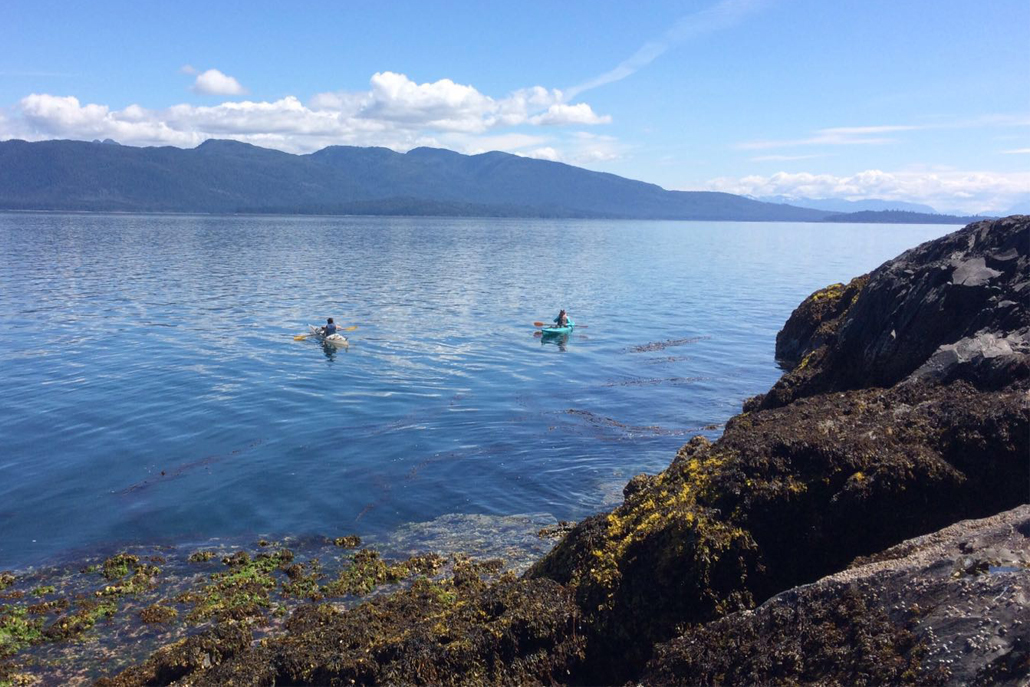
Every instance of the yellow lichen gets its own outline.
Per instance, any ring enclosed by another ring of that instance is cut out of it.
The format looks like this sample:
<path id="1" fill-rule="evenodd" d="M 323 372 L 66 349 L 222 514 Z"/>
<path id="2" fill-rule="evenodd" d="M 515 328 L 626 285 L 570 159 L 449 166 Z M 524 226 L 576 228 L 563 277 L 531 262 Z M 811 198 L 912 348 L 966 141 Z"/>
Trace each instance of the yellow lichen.
<path id="1" fill-rule="evenodd" d="M 606 533 L 603 546 L 590 552 L 594 563 L 585 574 L 591 582 L 607 589 L 609 602 L 621 579 L 620 565 L 630 547 L 652 535 L 672 527 L 685 528 L 692 532 L 688 542 L 674 547 L 677 555 L 683 555 L 689 549 L 699 576 L 704 579 L 720 556 L 740 539 L 749 538 L 748 532 L 709 515 L 707 505 L 713 497 L 713 480 L 731 457 L 723 454 L 690 454 L 686 447 L 674 464 L 655 479 L 655 487 L 607 515 L 605 519 Z"/>
<path id="2" fill-rule="evenodd" d="M 814 293 L 808 298 L 814 302 L 819 302 L 825 300 L 835 300 L 840 298 L 843 294 L 846 286 L 842 283 L 834 283 Z"/>

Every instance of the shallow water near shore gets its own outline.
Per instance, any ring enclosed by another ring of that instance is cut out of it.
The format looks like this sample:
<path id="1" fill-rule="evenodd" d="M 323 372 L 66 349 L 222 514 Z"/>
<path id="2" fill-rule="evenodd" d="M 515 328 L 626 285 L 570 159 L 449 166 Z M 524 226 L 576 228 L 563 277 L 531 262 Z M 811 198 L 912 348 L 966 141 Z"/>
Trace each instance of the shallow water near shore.
<path id="1" fill-rule="evenodd" d="M 36 565 L 102 548 L 288 536 L 358 534 L 368 538 L 402 537 L 405 525 L 454 515 L 499 516 L 533 513 L 526 530 L 547 519 L 579 519 L 615 501 L 633 473 L 664 469 L 679 446 L 698 432 L 714 438 L 746 397 L 765 391 L 780 374 L 773 357 L 775 334 L 796 305 L 817 288 L 867 272 L 906 249 L 956 229 L 952 226 L 405 218 L 237 217 L 0 213 L 0 569 Z M 350 347 L 332 348 L 292 338 L 330 315 L 353 330 Z M 563 306 L 580 326 L 567 340 L 534 337 L 533 321 L 552 319 Z"/>

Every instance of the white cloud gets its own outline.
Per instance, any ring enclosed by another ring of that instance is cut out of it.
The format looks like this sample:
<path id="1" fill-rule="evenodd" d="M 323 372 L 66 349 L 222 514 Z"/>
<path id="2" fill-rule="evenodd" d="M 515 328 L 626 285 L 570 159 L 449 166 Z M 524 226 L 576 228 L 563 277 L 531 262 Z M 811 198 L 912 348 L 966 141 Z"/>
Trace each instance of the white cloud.
<path id="1" fill-rule="evenodd" d="M 557 103 L 552 105 L 543 113 L 530 118 L 531 123 L 543 125 L 565 125 L 569 124 L 592 125 L 612 122 L 610 116 L 598 116 L 587 103 L 580 103 L 572 105 Z"/>
<path id="2" fill-rule="evenodd" d="M 1030 148 L 1022 148 L 1018 149 L 1013 149 L 1001 151 L 1002 154 L 1030 154 Z"/>
<path id="3" fill-rule="evenodd" d="M 208 95 L 242 95 L 248 92 L 234 77 L 224 74 L 216 69 L 209 69 L 202 73 L 198 74 L 192 89 L 196 93 Z"/>
<path id="4" fill-rule="evenodd" d="M 587 103 L 566 104 L 560 91 L 537 86 L 515 91 L 502 98 L 492 98 L 470 85 L 462 85 L 447 79 L 418 84 L 402 74 L 381 71 L 371 77 L 369 90 L 319 93 L 306 104 L 291 95 L 274 101 L 228 101 L 213 105 L 178 104 L 164 109 L 149 109 L 133 104 L 118 111 L 101 104 L 82 104 L 76 97 L 34 93 L 22 99 L 0 123 L 0 139 L 17 138 L 36 140 L 56 137 L 78 139 L 111 138 L 127 144 L 193 146 L 209 138 L 228 138 L 293 152 L 309 152 L 332 144 L 377 145 L 403 151 L 421 145 L 442 146 L 469 153 L 497 150 L 523 152 L 549 147 L 561 150 L 546 136 L 506 130 L 519 127 L 552 128 L 565 124 L 587 125 L 607 123 L 611 118 L 596 114 Z M 610 149 L 612 142 L 598 139 Z M 212 70 L 198 76 L 198 82 Z"/>
<path id="5" fill-rule="evenodd" d="M 799 155 L 789 155 L 773 154 L 771 155 L 756 156 L 749 159 L 754 162 L 772 162 L 793 161 L 825 157 L 822 155 L 817 154 Z"/>
<path id="6" fill-rule="evenodd" d="M 531 150 L 522 154 L 526 157 L 556 162 L 561 161 L 561 156 L 555 148 L 548 146 Z"/>
<path id="7" fill-rule="evenodd" d="M 887 125 L 885 126 L 841 127 L 827 128 L 818 130 L 808 137 L 799 139 L 751 141 L 737 144 L 736 148 L 746 150 L 755 150 L 799 146 L 822 145 L 872 145 L 892 143 L 895 139 L 881 136 L 881 134 L 915 130 L 922 127 L 906 125 Z"/>
<path id="8" fill-rule="evenodd" d="M 870 170 L 847 176 L 823 174 L 781 172 L 770 176 L 751 175 L 739 178 L 724 177 L 710 180 L 704 189 L 753 196 L 780 196 L 814 198 L 838 198 L 856 200 L 872 198 L 921 202 L 940 208 L 953 208 L 966 213 L 991 213 L 1003 212 L 1030 189 L 1030 172 L 1005 173 L 955 170 L 917 170 L 890 172 Z"/>
<path id="9" fill-rule="evenodd" d="M 519 152 L 532 147 L 541 146 L 548 142 L 547 137 L 515 132 L 501 134 L 481 135 L 472 137 L 459 133 L 442 134 L 439 138 L 443 146 L 456 151 L 472 155 L 492 151 Z"/>
<path id="10" fill-rule="evenodd" d="M 624 79 L 652 62 L 674 45 L 699 35 L 731 26 L 738 22 L 746 15 L 764 4 L 763 0 L 723 0 L 709 8 L 681 18 L 659 38 L 647 42 L 632 55 L 613 69 L 567 90 L 567 96 L 571 98 L 588 90 Z"/>
<path id="11" fill-rule="evenodd" d="M 897 140 L 883 135 L 902 132 L 936 130 L 946 130 L 980 128 L 1024 127 L 1030 125 L 1030 119 L 1022 115 L 1000 114 L 990 114 L 971 118 L 961 119 L 947 118 L 917 125 L 885 125 L 834 127 L 819 129 L 807 137 L 791 139 L 750 141 L 736 144 L 735 148 L 745 150 L 754 150 L 800 146 L 825 145 L 875 145 L 893 143 Z"/>
<path id="12" fill-rule="evenodd" d="M 420 126 L 440 131 L 480 133 L 493 128 L 526 125 L 592 125 L 610 123 L 611 117 L 597 115 L 587 103 L 567 104 L 561 91 L 538 86 L 514 91 L 506 97 L 498 99 L 485 95 L 472 86 L 460 84 L 448 79 L 419 84 L 403 74 L 391 72 L 378 72 L 371 77 L 369 91 L 353 92 L 346 91 L 319 93 L 311 98 L 308 105 L 315 110 L 333 111 L 352 117 L 390 122 L 399 125 Z"/>
<path id="13" fill-rule="evenodd" d="M 197 74 L 197 70 L 191 64 L 185 64 L 180 67 L 179 72 L 183 74 L 189 75 L 193 75 Z"/>

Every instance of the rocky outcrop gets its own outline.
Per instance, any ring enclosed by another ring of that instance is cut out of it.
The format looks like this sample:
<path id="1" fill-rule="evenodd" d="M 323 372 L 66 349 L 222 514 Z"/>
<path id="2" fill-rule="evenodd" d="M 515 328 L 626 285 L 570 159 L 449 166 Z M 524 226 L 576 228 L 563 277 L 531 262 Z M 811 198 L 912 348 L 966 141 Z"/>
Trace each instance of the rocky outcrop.
<path id="1" fill-rule="evenodd" d="M 961 522 L 936 533 L 910 540 L 810 585 L 778 594 L 754 611 L 743 611 L 695 628 L 658 647 L 641 680 L 650 685 L 681 684 L 688 675 L 690 683 L 700 685 L 747 684 L 908 684 L 1019 685 L 1030 675 L 1030 620 L 1025 613 L 1030 596 L 1030 505 L 989 518 Z"/>
<path id="2" fill-rule="evenodd" d="M 792 318 L 793 324 L 781 338 L 783 356 L 799 362 L 765 398 L 749 402 L 746 412 L 732 419 L 717 443 L 696 438 L 685 446 L 667 470 L 657 476 L 634 478 L 621 508 L 583 522 L 529 573 L 570 585 L 585 616 L 587 682 L 631 678 L 648 658 L 655 643 L 666 641 L 682 626 L 707 622 L 754 605 L 781 591 L 837 571 L 851 560 L 965 518 L 986 516 L 1024 503 L 1030 493 L 1030 418 L 1026 351 L 996 342 L 1018 340 L 1028 320 L 1025 298 L 1013 309 L 1008 296 L 1020 293 L 1026 275 L 1030 218 L 1018 218 L 977 224 L 908 252 L 862 279 L 812 295 Z M 950 346 L 963 351 L 948 372 L 929 374 L 944 367 L 932 361 Z M 984 342 L 982 361 L 960 341 L 968 337 Z"/>
<path id="3" fill-rule="evenodd" d="M 718 443 L 696 437 L 682 449 L 668 469 L 629 493 L 623 505 L 613 512 L 585 520 L 531 571 L 573 587 L 584 613 L 589 638 L 587 664 L 601 671 L 586 678 L 589 682 L 647 659 L 653 644 L 670 638 L 680 624 L 705 622 L 753 605 L 780 591 L 836 571 L 858 555 L 871 554 L 897 542 L 968 517 L 983 516 L 1024 502 L 1030 489 L 1028 466 L 1030 425 L 1024 388 L 985 393 L 962 381 L 943 387 L 902 387 L 823 395 L 796 401 L 793 406 L 739 416 L 730 422 Z"/>
<path id="4" fill-rule="evenodd" d="M 875 386 L 889 387 L 914 374 L 916 379 L 942 383 L 962 377 L 982 388 L 996 388 L 1030 375 L 1030 310 L 1026 308 L 1030 285 L 1030 217 L 1016 216 L 999 220 L 978 222 L 947 236 L 912 249 L 844 288 L 839 284 L 811 295 L 791 316 L 777 340 L 777 358 L 797 365 L 764 396 L 751 404 L 750 408 L 770 408 L 785 405 L 796 399 L 815 394 Z"/>
<path id="5" fill-rule="evenodd" d="M 845 315 L 857 296 L 868 281 L 868 275 L 853 279 L 847 286 L 841 283 L 831 285 L 815 292 L 803 301 L 794 312 L 777 335 L 775 351 L 777 361 L 791 368 L 796 367 L 806 355 L 830 342 L 839 328 L 841 319 Z"/>

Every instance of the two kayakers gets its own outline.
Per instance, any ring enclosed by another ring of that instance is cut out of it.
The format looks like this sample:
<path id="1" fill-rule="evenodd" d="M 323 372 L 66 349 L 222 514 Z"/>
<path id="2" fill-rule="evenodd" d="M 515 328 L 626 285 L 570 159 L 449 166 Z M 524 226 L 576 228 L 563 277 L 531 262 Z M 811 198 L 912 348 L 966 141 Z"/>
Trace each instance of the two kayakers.
<path id="1" fill-rule="evenodd" d="M 562 328 L 568 326 L 569 320 L 565 309 L 561 309 L 558 315 L 554 320 L 556 327 Z"/>

